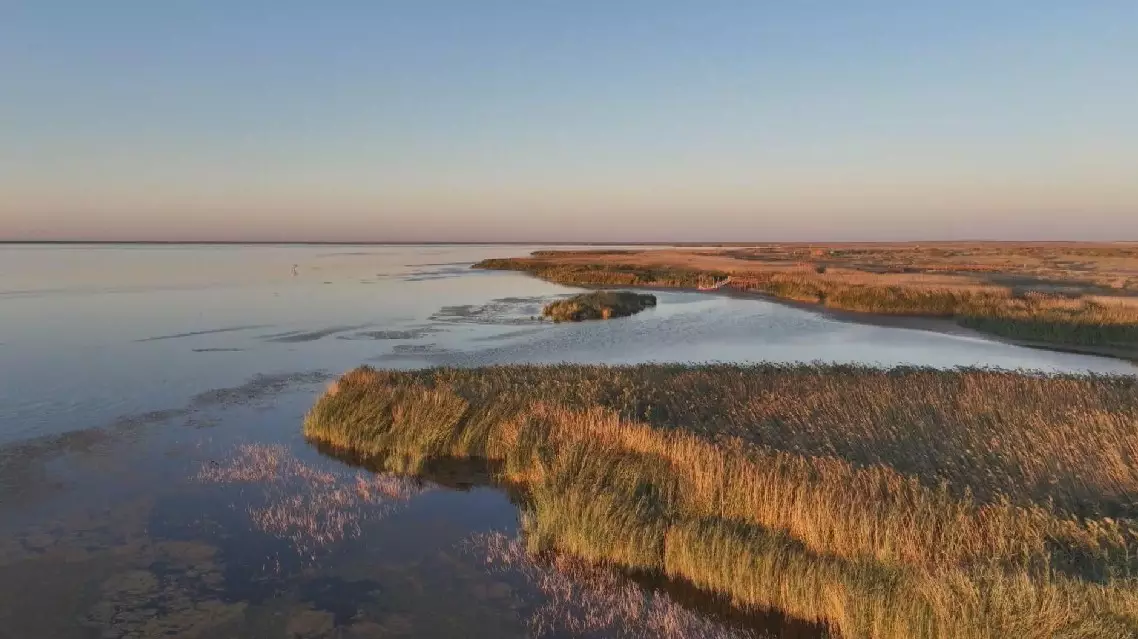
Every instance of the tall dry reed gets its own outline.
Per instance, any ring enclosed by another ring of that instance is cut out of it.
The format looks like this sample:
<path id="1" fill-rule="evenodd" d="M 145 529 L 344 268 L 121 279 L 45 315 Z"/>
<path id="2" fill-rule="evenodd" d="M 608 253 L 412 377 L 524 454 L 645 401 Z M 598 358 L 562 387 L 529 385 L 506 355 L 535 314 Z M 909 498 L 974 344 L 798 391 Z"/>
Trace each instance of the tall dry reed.
<path id="1" fill-rule="evenodd" d="M 1129 353 L 1138 349 L 1138 301 L 1133 297 L 1105 297 L 1062 290 L 1049 292 L 1038 285 L 1023 292 L 1016 285 L 919 274 L 898 278 L 892 274 L 855 270 L 837 270 L 824 267 L 763 267 L 741 260 L 731 271 L 678 265 L 672 266 L 619 263 L 619 256 L 597 256 L 598 263 L 562 260 L 577 257 L 573 252 L 532 257 L 486 260 L 475 266 L 486 269 L 523 271 L 552 282 L 573 285 L 697 288 L 731 275 L 730 288 L 845 311 L 898 315 L 913 315 L 952 318 L 964 326 L 1004 337 L 1039 343 L 1117 349 Z"/>
<path id="2" fill-rule="evenodd" d="M 361 369 L 345 375 L 311 411 L 304 427 L 308 437 L 408 471 L 441 457 L 479 457 L 499 462 L 503 479 L 525 489 L 525 538 L 533 551 L 550 550 L 673 576 L 731 597 L 739 606 L 778 609 L 807 620 L 822 621 L 847 637 L 1129 637 L 1138 631 L 1138 590 L 1131 579 L 1138 550 L 1135 498 L 1138 494 L 1138 383 L 1134 378 L 1050 376 L 983 370 L 875 369 L 852 366 L 758 366 L 516 367 L 395 373 Z"/>

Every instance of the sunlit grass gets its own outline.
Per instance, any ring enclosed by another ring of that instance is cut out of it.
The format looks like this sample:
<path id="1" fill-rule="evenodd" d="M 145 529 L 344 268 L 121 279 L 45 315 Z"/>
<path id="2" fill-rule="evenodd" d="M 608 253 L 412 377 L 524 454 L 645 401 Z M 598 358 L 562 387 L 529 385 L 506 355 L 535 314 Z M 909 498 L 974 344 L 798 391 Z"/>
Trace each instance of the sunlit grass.
<path id="1" fill-rule="evenodd" d="M 549 303 L 544 307 L 542 315 L 557 322 L 566 321 L 581 321 L 616 318 L 629 316 L 656 305 L 656 299 L 654 295 L 625 291 L 597 291 L 576 295 Z"/>
<path id="2" fill-rule="evenodd" d="M 494 461 L 525 496 L 524 537 L 532 551 L 556 550 L 588 560 L 659 572 L 731 597 L 739 606 L 779 609 L 801 619 L 822 621 L 847 637 L 1131 637 L 1138 631 L 1138 589 L 1130 577 L 1138 559 L 1134 517 L 1138 514 L 1138 381 L 1125 377 L 1046 376 L 982 370 L 876 369 L 854 366 L 674 366 L 600 367 L 596 366 L 514 367 L 385 372 L 364 368 L 345 375 L 313 408 L 304 424 L 307 437 L 408 472 L 441 457 L 476 457 Z"/>
<path id="3" fill-rule="evenodd" d="M 1138 349 L 1138 299 L 1031 290 L 1023 291 L 1013 286 L 963 280 L 957 281 L 927 274 L 908 275 L 902 280 L 891 273 L 878 274 L 861 271 L 834 271 L 822 265 L 809 268 L 764 268 L 761 263 L 740 261 L 740 269 L 730 272 L 718 269 L 619 263 L 621 256 L 599 255 L 596 263 L 566 260 L 558 255 L 573 256 L 569 253 L 541 255 L 533 258 L 490 259 L 477 264 L 477 268 L 524 271 L 546 280 L 569 285 L 642 286 L 688 288 L 707 286 L 731 274 L 730 288 L 844 311 L 953 318 L 962 325 L 1004 337 L 1048 344 L 1127 349 Z"/>

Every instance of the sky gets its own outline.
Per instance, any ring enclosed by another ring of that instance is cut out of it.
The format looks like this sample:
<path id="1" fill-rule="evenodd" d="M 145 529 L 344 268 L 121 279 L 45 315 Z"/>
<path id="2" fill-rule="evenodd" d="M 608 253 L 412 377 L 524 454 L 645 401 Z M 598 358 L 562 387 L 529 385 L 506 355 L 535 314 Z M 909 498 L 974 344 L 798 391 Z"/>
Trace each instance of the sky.
<path id="1" fill-rule="evenodd" d="M 874 1 L 450 0 L 290 1 L 0 0 L 0 239 L 299 241 L 732 241 L 962 239 L 1138 239 L 1138 3 L 1133 0 Z"/>

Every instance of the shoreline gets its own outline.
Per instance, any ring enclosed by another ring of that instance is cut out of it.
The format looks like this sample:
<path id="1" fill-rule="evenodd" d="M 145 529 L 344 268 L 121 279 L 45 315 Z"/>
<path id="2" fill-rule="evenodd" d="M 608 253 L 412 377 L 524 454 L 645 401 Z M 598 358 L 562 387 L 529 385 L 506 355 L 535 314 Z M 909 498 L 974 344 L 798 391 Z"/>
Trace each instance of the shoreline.
<path id="1" fill-rule="evenodd" d="M 888 328 L 915 330 L 967 338 L 1053 352 L 1108 358 L 1127 362 L 1138 368 L 1138 353 L 1126 353 L 1098 347 L 1073 344 L 1056 344 L 1015 339 L 983 332 L 963 326 L 948 318 L 924 315 L 910 315 L 875 313 L 836 309 L 815 304 L 785 299 L 761 293 L 740 290 L 727 287 L 710 291 L 687 287 L 668 287 L 656 285 L 634 285 L 618 286 L 604 285 L 566 284 L 545 279 L 526 271 L 511 271 L 563 286 L 592 290 L 610 290 L 625 289 L 664 292 L 678 292 L 764 301 L 795 309 L 814 313 L 838 322 Z"/>
<path id="2" fill-rule="evenodd" d="M 991 334 L 966 327 L 949 318 L 924 315 L 896 315 L 836 309 L 815 304 L 784 299 L 764 294 L 744 291 L 701 291 L 697 289 L 661 289 L 700 293 L 717 293 L 743 299 L 759 299 L 791 308 L 815 313 L 839 322 L 872 326 L 917 330 L 1005 344 L 1038 350 L 1109 358 L 1128 362 L 1138 366 L 1138 353 L 1125 353 L 1105 347 L 1085 346 L 1074 344 L 1058 344 L 1018 339 Z"/>
<path id="3" fill-rule="evenodd" d="M 964 326 L 951 317 L 910 313 L 885 313 L 839 309 L 816 303 L 793 300 L 755 291 L 742 290 L 730 284 L 716 290 L 703 290 L 690 286 L 668 286 L 657 284 L 591 284 L 559 281 L 543 277 L 539 273 L 522 268 L 489 268 L 474 264 L 472 268 L 485 271 L 504 270 L 519 273 L 544 281 L 568 287 L 589 290 L 610 290 L 627 289 L 665 292 L 669 291 L 726 296 L 744 299 L 757 299 L 788 307 L 819 314 L 833 320 L 846 323 L 924 331 L 1053 352 L 1109 358 L 1126 362 L 1138 367 L 1138 349 L 1120 349 L 1115 347 L 1051 342 L 1015 338 L 982 331 Z"/>
<path id="4" fill-rule="evenodd" d="M 888 639 L 1007 636 L 1042 623 L 1064 636 L 1134 637 L 1133 581 L 1101 578 L 1134 568 L 1133 488 L 1138 478 L 1118 465 L 1133 449 L 1128 426 L 1136 408 L 1135 376 L 1091 377 L 963 368 L 952 370 L 831 364 L 763 365 L 522 365 L 397 371 L 362 367 L 344 374 L 309 411 L 302 430 L 306 439 L 353 452 L 390 472 L 418 475 L 445 459 L 488 460 L 503 481 L 520 491 L 521 530 L 528 553 L 552 552 L 617 569 L 681 579 L 744 610 L 771 610 L 825 627 L 831 635 Z"/>

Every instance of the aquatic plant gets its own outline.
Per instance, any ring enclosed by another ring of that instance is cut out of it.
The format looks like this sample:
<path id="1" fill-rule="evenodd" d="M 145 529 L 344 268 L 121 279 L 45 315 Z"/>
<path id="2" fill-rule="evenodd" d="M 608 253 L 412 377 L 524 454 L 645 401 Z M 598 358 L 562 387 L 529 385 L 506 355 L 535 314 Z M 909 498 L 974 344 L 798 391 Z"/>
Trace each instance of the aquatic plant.
<path id="1" fill-rule="evenodd" d="M 393 372 L 362 368 L 344 375 L 314 407 L 305 421 L 306 436 L 402 471 L 413 471 L 435 458 L 472 457 L 494 461 L 502 480 L 523 493 L 525 541 L 532 553 L 555 551 L 587 561 L 668 575 L 731 598 L 739 607 L 780 610 L 798 618 L 824 623 L 844 637 L 1132 637 L 1138 630 L 1138 585 L 1131 579 L 1138 560 L 1138 382 L 1134 377 L 1047 375 L 976 369 L 872 368 L 858 366 L 765 364 L 753 366 L 528 366 Z"/>
<path id="2" fill-rule="evenodd" d="M 570 633 L 574 636 L 600 636 L 633 639 L 759 639 L 755 633 L 716 622 L 679 604 L 665 593 L 644 589 L 609 566 L 587 562 L 570 555 L 556 553 L 540 556 L 530 552 L 522 539 L 495 532 L 473 536 L 465 544 L 468 550 L 482 557 L 490 571 L 518 573 L 544 597 L 544 602 L 529 614 L 527 621 L 534 636 L 539 637 Z"/>
<path id="3" fill-rule="evenodd" d="M 1009 276 L 1000 279 L 988 273 L 996 267 L 969 269 L 967 264 L 954 264 L 951 272 L 929 263 L 919 268 L 844 262 L 828 253 L 826 263 L 806 254 L 794 256 L 803 261 L 787 264 L 758 253 L 738 249 L 710 254 L 706 252 L 682 253 L 673 256 L 666 252 L 655 262 L 644 252 L 640 255 L 600 255 L 571 252 L 544 252 L 528 258 L 491 259 L 475 264 L 475 268 L 522 271 L 552 282 L 570 285 L 639 286 L 690 288 L 706 287 L 730 275 L 729 288 L 839 310 L 881 314 L 950 317 L 962 325 L 999 336 L 1043 344 L 1079 346 L 1102 353 L 1138 354 L 1138 298 L 1119 296 L 1104 284 L 1086 284 L 1072 279 L 1058 284 L 1045 280 L 1030 280 L 1022 285 Z M 842 263 L 846 268 L 836 269 L 829 262 Z M 641 258 L 641 262 L 621 262 L 634 257 Z M 1109 272 L 1095 274 L 1105 278 Z"/>
<path id="4" fill-rule="evenodd" d="M 542 315 L 557 322 L 566 321 L 581 321 L 617 318 L 629 316 L 655 306 L 657 301 L 655 295 L 623 291 L 596 291 L 576 295 L 549 303 L 543 308 Z"/>
<path id="5" fill-rule="evenodd" d="M 250 444 L 239 447 L 235 455 L 223 463 L 206 463 L 195 477 L 199 482 L 224 484 L 256 484 L 263 488 L 263 500 L 246 508 L 251 521 L 260 531 L 288 541 L 300 555 L 314 557 L 317 551 L 334 543 L 358 535 L 362 521 L 381 517 L 392 511 L 395 505 L 406 501 L 423 490 L 422 483 L 406 477 L 387 474 L 356 473 L 350 474 L 320 469 L 296 459 L 283 445 Z"/>

